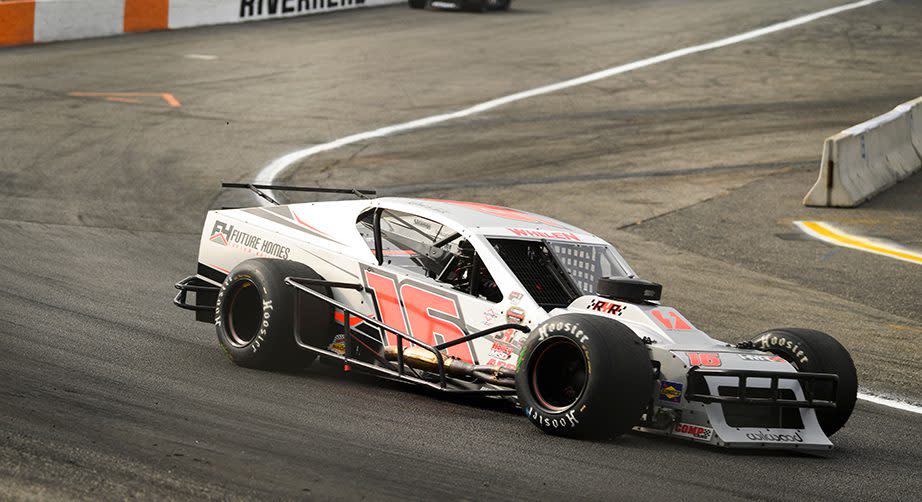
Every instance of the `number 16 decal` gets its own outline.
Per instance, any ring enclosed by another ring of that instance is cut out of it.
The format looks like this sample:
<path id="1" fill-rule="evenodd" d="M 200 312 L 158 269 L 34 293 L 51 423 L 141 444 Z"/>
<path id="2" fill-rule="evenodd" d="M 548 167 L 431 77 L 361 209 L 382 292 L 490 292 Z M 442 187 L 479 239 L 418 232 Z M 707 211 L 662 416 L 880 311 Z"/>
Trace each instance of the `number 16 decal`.
<path id="1" fill-rule="evenodd" d="M 464 324 L 457 298 L 449 293 L 439 291 L 424 285 L 407 280 L 398 282 L 396 276 L 367 268 L 363 270 L 366 287 L 370 290 L 375 303 L 376 313 L 379 320 L 390 327 L 407 334 L 420 341 L 430 345 L 435 345 L 460 338 L 467 334 L 463 328 Z M 468 362 L 475 362 L 469 341 L 446 349 L 448 354 Z M 388 345 L 395 345 L 398 337 L 387 332 L 386 339 Z"/>

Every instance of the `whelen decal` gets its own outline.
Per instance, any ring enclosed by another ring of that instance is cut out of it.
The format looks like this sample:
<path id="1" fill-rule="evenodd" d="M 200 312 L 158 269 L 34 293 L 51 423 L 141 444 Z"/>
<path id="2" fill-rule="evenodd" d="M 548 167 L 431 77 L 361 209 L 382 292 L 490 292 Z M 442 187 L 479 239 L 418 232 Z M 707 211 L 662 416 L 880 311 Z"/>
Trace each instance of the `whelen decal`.
<path id="1" fill-rule="evenodd" d="M 363 266 L 363 278 L 366 289 L 371 293 L 377 318 L 386 325 L 429 345 L 436 345 L 466 336 L 465 324 L 457 296 L 408 279 L 398 280 L 396 276 L 382 270 Z M 453 356 L 468 362 L 476 363 L 472 342 L 468 342 L 445 349 L 449 356 Z M 397 336 L 391 333 L 386 333 L 386 343 L 394 346 L 397 342 Z"/>
<path id="2" fill-rule="evenodd" d="M 528 229 L 508 228 L 511 233 L 517 236 L 526 237 L 535 237 L 547 239 L 558 240 L 578 241 L 582 240 L 574 233 L 568 232 L 548 232 Z"/>

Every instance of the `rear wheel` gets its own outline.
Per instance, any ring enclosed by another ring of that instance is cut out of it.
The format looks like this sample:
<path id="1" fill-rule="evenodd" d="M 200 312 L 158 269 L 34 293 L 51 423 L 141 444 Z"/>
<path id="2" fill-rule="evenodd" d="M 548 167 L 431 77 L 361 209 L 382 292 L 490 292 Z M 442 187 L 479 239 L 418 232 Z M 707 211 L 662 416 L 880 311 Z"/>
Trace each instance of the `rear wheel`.
<path id="1" fill-rule="evenodd" d="M 815 398 L 837 402 L 835 409 L 817 409 L 816 414 L 820 425 L 827 436 L 831 436 L 845 425 L 853 410 L 857 399 L 857 374 L 852 358 L 846 349 L 836 340 L 828 334 L 815 330 L 796 328 L 781 328 L 764 332 L 754 339 L 755 348 L 770 352 L 784 358 L 801 372 L 830 373 L 838 376 L 837 392 L 833 394 L 832 384 L 824 385 L 816 384 L 813 390 Z"/>
<path id="2" fill-rule="evenodd" d="M 547 433 L 571 437 L 594 438 L 611 438 L 627 432 L 638 423 L 652 396 L 653 372 L 647 348 L 634 332 L 618 321 L 601 317 L 575 314 L 566 314 L 550 319 L 534 330 L 524 344 L 516 373 L 517 395 L 526 415 L 538 427 Z"/>
<path id="3" fill-rule="evenodd" d="M 317 357 L 298 348 L 294 336 L 293 322 L 295 310 L 294 289 L 284 284 L 284 279 L 288 276 L 317 279 L 323 278 L 307 266 L 297 262 L 259 258 L 243 261 L 227 276 L 217 296 L 215 316 L 216 331 L 220 345 L 235 364 L 258 369 L 284 369 L 307 365 Z M 303 342 L 314 346 L 327 347 L 335 333 L 332 306 L 306 294 L 302 298 L 300 312 L 302 331 L 298 335 Z M 329 288 L 313 288 L 329 296 Z"/>

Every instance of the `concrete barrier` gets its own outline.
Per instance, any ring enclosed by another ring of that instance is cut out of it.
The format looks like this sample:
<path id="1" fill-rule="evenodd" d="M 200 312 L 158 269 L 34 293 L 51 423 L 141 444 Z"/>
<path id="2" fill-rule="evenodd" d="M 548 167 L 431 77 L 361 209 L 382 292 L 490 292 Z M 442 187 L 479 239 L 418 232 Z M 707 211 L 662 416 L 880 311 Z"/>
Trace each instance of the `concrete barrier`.
<path id="1" fill-rule="evenodd" d="M 327 12 L 402 3 L 406 0 L 0 0 L 0 46 L 97 37 L 126 33 L 241 22 L 316 14 Z"/>
<path id="2" fill-rule="evenodd" d="M 818 180 L 804 199 L 804 205 L 812 206 L 855 207 L 922 168 L 922 98 L 899 105 L 887 113 L 834 135 L 825 141 Z"/>
<path id="3" fill-rule="evenodd" d="M 912 142 L 915 149 L 920 158 L 922 158 L 922 96 L 906 104 L 910 106 L 910 133 L 912 138 Z"/>

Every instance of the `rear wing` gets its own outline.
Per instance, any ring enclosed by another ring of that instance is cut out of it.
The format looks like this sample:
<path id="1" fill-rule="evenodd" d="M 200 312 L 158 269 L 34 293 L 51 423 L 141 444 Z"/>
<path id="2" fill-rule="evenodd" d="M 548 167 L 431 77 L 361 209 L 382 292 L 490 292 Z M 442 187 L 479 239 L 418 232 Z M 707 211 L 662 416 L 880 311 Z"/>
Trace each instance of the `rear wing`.
<path id="1" fill-rule="evenodd" d="M 354 195 L 360 198 L 369 198 L 366 196 L 373 196 L 377 193 L 375 190 L 351 188 L 335 188 L 313 187 L 281 185 L 242 183 L 222 182 L 222 188 L 241 188 L 250 190 L 260 197 L 275 205 L 281 205 L 274 198 L 262 190 L 275 191 L 287 191 L 302 192 L 321 193 L 344 194 Z"/>

